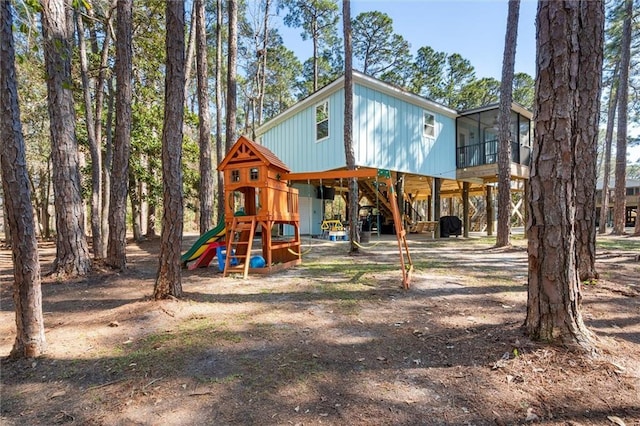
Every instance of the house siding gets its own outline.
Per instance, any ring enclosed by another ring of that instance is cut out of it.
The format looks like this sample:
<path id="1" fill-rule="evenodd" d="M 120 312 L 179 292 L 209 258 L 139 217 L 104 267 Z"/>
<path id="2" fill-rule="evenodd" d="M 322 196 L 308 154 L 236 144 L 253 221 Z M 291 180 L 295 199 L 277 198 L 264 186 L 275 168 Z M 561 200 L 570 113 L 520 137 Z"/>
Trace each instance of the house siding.
<path id="1" fill-rule="evenodd" d="M 303 184 L 296 184 L 295 187 L 299 189 L 300 224 L 300 233 L 306 235 L 317 235 L 322 234 L 321 226 L 322 216 L 322 212 L 324 211 L 323 200 L 317 198 L 316 187 L 311 185 Z"/>
<path id="2" fill-rule="evenodd" d="M 356 166 L 369 167 L 450 179 L 456 179 L 455 144 L 455 118 L 444 114 L 433 108 L 404 100 L 362 84 L 354 84 L 354 112 L 353 141 Z M 340 88 L 316 100 L 305 108 L 265 131 L 261 136 L 261 143 L 272 151 L 294 172 L 313 172 L 344 168 L 346 164 L 343 139 L 344 90 Z M 319 142 L 315 141 L 315 107 L 325 100 L 329 100 L 329 137 Z M 435 137 L 423 137 L 423 113 L 426 110 L 435 116 Z"/>
<path id="3" fill-rule="evenodd" d="M 412 104 L 364 86 L 356 85 L 354 89 L 354 146 L 357 164 L 366 167 L 373 167 L 431 176 L 455 179 L 456 168 L 455 163 L 455 119 L 441 114 L 425 107 Z M 425 110 L 435 116 L 435 138 L 423 136 L 423 114 Z"/>
<path id="4" fill-rule="evenodd" d="M 344 126 L 344 90 L 339 90 L 320 99 L 315 103 L 294 115 L 283 123 L 274 127 L 261 136 L 261 143 L 272 151 L 294 172 L 311 172 L 329 170 L 344 167 L 345 161 L 343 138 Z M 326 100 L 329 100 L 329 137 L 316 143 L 315 128 L 315 106 Z"/>

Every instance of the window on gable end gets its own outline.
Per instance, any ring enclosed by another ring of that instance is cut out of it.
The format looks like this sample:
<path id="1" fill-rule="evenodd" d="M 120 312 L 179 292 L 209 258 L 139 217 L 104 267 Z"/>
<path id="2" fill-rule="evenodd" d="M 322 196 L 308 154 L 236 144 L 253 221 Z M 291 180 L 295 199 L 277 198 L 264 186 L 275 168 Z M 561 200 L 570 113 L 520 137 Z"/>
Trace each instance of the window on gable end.
<path id="1" fill-rule="evenodd" d="M 320 141 L 329 137 L 329 108 L 328 101 L 325 101 L 320 104 L 316 105 L 315 114 L 316 112 L 316 141 Z"/>
<path id="2" fill-rule="evenodd" d="M 423 111 L 423 136 L 433 138 L 435 137 L 435 116 L 427 111 Z"/>
<path id="3" fill-rule="evenodd" d="M 255 181 L 259 180 L 259 169 L 257 168 L 251 168 L 250 171 L 250 179 L 251 181 Z"/>

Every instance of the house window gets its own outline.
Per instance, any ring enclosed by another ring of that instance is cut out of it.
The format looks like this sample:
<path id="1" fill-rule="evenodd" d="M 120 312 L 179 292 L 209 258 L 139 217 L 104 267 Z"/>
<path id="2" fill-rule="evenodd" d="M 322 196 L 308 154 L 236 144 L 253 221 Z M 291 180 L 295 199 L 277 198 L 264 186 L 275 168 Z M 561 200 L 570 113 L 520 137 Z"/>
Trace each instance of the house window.
<path id="1" fill-rule="evenodd" d="M 329 137 L 329 116 L 328 101 L 324 101 L 324 102 L 316 106 L 316 141 L 319 141 Z"/>
<path id="2" fill-rule="evenodd" d="M 257 181 L 259 178 L 259 172 L 258 168 L 251 168 L 250 171 L 250 180 L 253 181 Z"/>
<path id="3" fill-rule="evenodd" d="M 435 116 L 427 111 L 423 111 L 423 136 L 432 138 L 435 137 Z"/>
<path id="4" fill-rule="evenodd" d="M 231 174 L 231 178 L 232 182 L 239 182 L 240 180 L 240 171 L 238 170 L 232 170 Z"/>

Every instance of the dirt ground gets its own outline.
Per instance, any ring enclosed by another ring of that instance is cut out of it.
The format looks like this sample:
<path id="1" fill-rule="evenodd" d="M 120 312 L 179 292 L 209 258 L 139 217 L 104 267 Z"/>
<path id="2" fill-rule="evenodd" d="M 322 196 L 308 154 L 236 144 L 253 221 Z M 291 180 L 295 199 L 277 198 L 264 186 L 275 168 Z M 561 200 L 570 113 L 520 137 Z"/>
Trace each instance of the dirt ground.
<path id="1" fill-rule="evenodd" d="M 124 274 L 98 269 L 87 278 L 63 282 L 44 277 L 43 301 L 48 351 L 43 357 L 25 361 L 2 361 L 0 425 L 525 425 L 640 425 L 640 282 L 640 238 L 606 236 L 599 240 L 597 265 L 603 279 L 584 287 L 583 315 L 589 328 L 596 333 L 601 350 L 597 357 L 585 357 L 526 339 L 521 328 L 526 314 L 527 261 L 524 240 L 514 235 L 514 249 L 492 249 L 495 240 L 486 237 L 431 239 L 423 235 L 409 235 L 409 245 L 415 268 L 410 291 L 402 291 L 397 244 L 391 237 L 374 238 L 360 256 L 347 256 L 347 242 L 305 241 L 303 265 L 270 276 L 222 277 L 216 265 L 182 273 L 183 300 L 150 301 L 157 267 L 158 239 L 127 246 L 129 268 Z M 0 357 L 8 355 L 15 337 L 11 253 L 4 249 L 0 253 Z M 53 244 L 42 244 L 43 273 L 51 269 Z M 184 251 L 197 236 L 184 237 Z"/>

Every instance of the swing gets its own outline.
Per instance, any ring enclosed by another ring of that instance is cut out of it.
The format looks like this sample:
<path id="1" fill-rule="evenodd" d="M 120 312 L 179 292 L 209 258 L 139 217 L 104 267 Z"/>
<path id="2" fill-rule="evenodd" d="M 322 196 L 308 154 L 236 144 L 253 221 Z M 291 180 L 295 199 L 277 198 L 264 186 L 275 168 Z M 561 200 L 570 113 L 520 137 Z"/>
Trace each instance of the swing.
<path id="1" fill-rule="evenodd" d="M 360 248 L 365 249 L 373 248 L 374 247 L 378 245 L 383 242 L 380 240 L 368 246 L 364 246 L 357 242 L 358 241 L 353 241 L 354 245 L 355 245 Z"/>
<path id="2" fill-rule="evenodd" d="M 287 249 L 289 253 L 295 256 L 301 257 L 304 255 L 308 254 L 312 249 L 311 243 L 309 243 L 309 247 L 306 251 L 297 252 L 290 248 Z M 309 207 L 309 229 L 311 233 L 312 225 L 312 210 L 313 196 L 312 198 L 310 194 L 309 199 L 310 200 Z M 310 180 L 309 178 L 308 180 L 308 184 L 309 188 L 311 187 Z M 322 184 L 322 180 L 320 180 L 321 186 Z"/>
<path id="3" fill-rule="evenodd" d="M 376 192 L 376 210 L 379 214 L 376 214 L 376 219 L 377 223 L 376 223 L 378 239 L 375 243 L 365 246 L 356 241 L 353 241 L 353 244 L 360 248 L 364 249 L 373 248 L 383 242 L 380 239 L 380 224 L 379 211 L 380 213 L 379 206 L 379 185 L 378 176 L 376 175 L 375 185 L 374 185 Z"/>
<path id="4" fill-rule="evenodd" d="M 301 252 L 297 252 L 290 248 L 288 248 L 288 252 L 296 256 L 300 256 L 300 257 L 309 253 L 312 249 L 312 247 L 310 247 L 306 250 Z"/>

